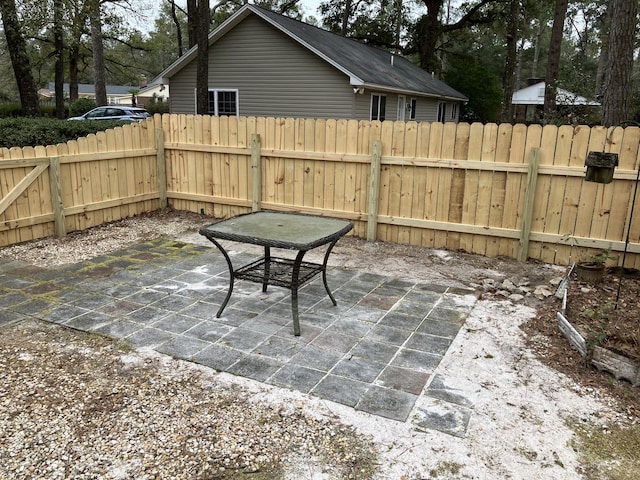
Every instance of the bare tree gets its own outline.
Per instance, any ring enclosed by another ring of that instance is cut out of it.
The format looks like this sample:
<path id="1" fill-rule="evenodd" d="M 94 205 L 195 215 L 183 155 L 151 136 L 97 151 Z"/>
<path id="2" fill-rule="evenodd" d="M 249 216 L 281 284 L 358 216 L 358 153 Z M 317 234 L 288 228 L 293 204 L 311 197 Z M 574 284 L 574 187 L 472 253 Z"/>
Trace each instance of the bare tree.
<path id="1" fill-rule="evenodd" d="M 564 25 L 568 6 L 568 0 L 556 0 L 555 6 L 553 23 L 545 79 L 544 118 L 548 121 L 556 110 L 557 83 L 559 71 L 559 66 Z"/>
<path id="2" fill-rule="evenodd" d="M 40 110 L 36 84 L 33 75 L 29 58 L 27 54 L 26 43 L 21 31 L 16 8 L 15 0 L 0 0 L 0 11 L 2 18 L 5 36 L 18 88 L 23 114 L 29 116 L 36 116 L 40 114 Z"/>
<path id="3" fill-rule="evenodd" d="M 630 105 L 632 94 L 632 82 L 634 43 L 636 31 L 636 21 L 638 10 L 638 2 L 634 0 L 612 0 L 611 28 L 608 59 L 605 78 L 605 86 L 603 100 L 603 125 L 608 126 L 618 124 L 628 119 Z"/>
<path id="4" fill-rule="evenodd" d="M 169 0 L 170 5 L 171 17 L 173 21 L 176 28 L 176 39 L 178 47 L 178 57 L 181 57 L 183 54 L 183 48 L 182 27 L 178 17 L 177 10 L 178 8 L 174 0 Z"/>

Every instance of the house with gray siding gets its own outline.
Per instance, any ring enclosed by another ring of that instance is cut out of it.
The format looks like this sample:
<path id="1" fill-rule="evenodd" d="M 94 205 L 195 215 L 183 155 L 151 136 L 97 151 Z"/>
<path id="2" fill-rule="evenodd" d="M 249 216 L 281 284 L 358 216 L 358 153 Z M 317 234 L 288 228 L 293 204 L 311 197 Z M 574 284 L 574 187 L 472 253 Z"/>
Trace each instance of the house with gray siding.
<path id="1" fill-rule="evenodd" d="M 403 120 L 457 122 L 461 104 L 467 100 L 465 96 L 401 56 L 374 48 L 316 27 L 247 3 L 209 35 L 209 114 L 226 115 L 356 119 L 361 120 Z M 159 75 L 154 82 L 170 86 L 171 113 L 196 114 L 196 45 Z"/>

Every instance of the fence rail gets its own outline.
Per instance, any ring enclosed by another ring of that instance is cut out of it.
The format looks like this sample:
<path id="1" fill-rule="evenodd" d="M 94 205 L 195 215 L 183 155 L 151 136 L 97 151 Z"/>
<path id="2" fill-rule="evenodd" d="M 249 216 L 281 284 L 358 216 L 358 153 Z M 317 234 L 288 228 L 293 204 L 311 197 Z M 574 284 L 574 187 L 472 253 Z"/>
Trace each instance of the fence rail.
<path id="1" fill-rule="evenodd" d="M 0 246 L 83 229 L 167 206 L 222 218 L 256 209 L 298 211 L 354 220 L 354 234 L 369 239 L 467 251 L 484 255 L 534 259 L 557 264 L 569 264 L 603 249 L 621 253 L 627 247 L 626 267 L 640 267 L 640 211 L 632 202 L 638 176 L 640 128 L 535 125 L 378 122 L 343 120 L 158 115 L 144 123 L 129 125 L 55 146 L 4 149 L 0 151 Z M 611 184 L 585 182 L 585 159 L 590 151 L 618 153 L 619 161 Z"/>

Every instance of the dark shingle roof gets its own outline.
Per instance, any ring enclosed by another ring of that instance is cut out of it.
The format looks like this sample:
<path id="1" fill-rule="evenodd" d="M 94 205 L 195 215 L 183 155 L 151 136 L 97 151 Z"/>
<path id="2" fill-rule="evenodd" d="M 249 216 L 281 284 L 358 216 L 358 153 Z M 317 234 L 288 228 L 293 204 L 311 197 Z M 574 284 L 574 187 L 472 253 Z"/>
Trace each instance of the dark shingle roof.
<path id="1" fill-rule="evenodd" d="M 139 87 L 132 86 L 112 85 L 106 85 L 106 90 L 108 95 L 125 95 L 130 94 L 130 90 L 139 90 Z M 78 84 L 78 92 L 81 94 L 95 94 L 95 86 L 92 84 Z M 69 84 L 64 82 L 63 87 L 63 91 L 67 93 L 69 92 Z M 53 91 L 55 87 L 54 83 L 50 82 L 48 85 L 49 90 Z"/>
<path id="2" fill-rule="evenodd" d="M 394 89 L 418 92 L 432 95 L 449 97 L 467 101 L 465 96 L 403 57 L 369 46 L 353 40 L 279 14 L 249 4 L 248 7 L 309 49 L 320 55 L 335 66 L 347 74 L 358 79 L 366 85 L 375 85 Z"/>
<path id="3" fill-rule="evenodd" d="M 464 95 L 404 58 L 299 21 L 261 8 L 251 4 L 246 4 L 209 35 L 210 45 L 248 16 L 253 14 L 267 22 L 301 45 L 320 57 L 348 76 L 352 85 L 418 95 L 432 96 L 463 101 L 468 100 Z M 166 83 L 166 77 L 171 77 L 195 58 L 198 46 L 194 46 L 180 58 L 159 75 L 152 83 Z"/>

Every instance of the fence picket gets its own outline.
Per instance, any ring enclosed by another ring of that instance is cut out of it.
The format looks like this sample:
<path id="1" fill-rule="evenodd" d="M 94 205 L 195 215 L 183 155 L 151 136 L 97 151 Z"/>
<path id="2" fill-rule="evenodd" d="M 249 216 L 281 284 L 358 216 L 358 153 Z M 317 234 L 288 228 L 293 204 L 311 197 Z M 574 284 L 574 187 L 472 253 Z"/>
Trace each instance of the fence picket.
<path id="1" fill-rule="evenodd" d="M 294 210 L 352 219 L 355 223 L 354 235 L 376 235 L 376 239 L 439 248 L 459 249 L 490 256 L 499 255 L 516 256 L 523 221 L 527 166 L 532 151 L 539 148 L 541 160 L 533 202 L 527 256 L 564 265 L 609 246 L 621 252 L 630 227 L 630 245 L 627 266 L 640 264 L 640 207 L 636 206 L 633 225 L 628 226 L 640 150 L 640 128 L 562 126 L 431 123 L 248 117 L 219 117 L 184 115 L 158 115 L 144 123 L 125 126 L 55 146 L 2 149 L 0 158 L 0 246 L 62 232 L 78 230 L 158 208 L 164 189 L 158 185 L 158 160 L 164 163 L 167 203 L 175 209 L 196 211 L 223 218 L 250 210 L 253 203 L 271 209 Z M 584 181 L 584 161 L 589 151 L 617 152 L 621 160 L 610 185 L 596 184 Z M 380 141 L 381 162 L 375 222 L 367 223 L 371 201 L 371 157 L 373 141 Z M 258 189 L 252 185 L 252 135 L 259 135 L 260 176 Z M 54 183 L 47 165 L 58 165 L 59 198 L 52 200 Z M 158 141 L 163 142 L 163 155 L 159 154 Z M 14 186 L 21 184 L 18 196 Z"/>

